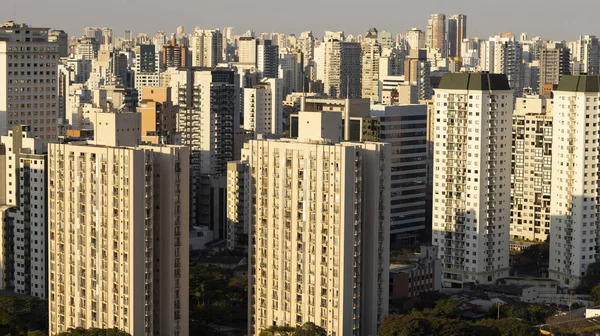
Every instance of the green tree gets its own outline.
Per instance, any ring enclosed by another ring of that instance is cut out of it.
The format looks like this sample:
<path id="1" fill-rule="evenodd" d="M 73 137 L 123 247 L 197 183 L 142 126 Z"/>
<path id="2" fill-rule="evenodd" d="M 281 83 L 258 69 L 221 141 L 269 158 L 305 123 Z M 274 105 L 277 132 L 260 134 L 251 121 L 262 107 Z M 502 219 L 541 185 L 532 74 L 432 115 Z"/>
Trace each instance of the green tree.
<path id="1" fill-rule="evenodd" d="M 487 332 L 490 334 L 478 334 L 476 335 L 488 336 L 492 335 L 505 336 L 512 336 L 516 335 L 525 336 L 535 336 L 539 335 L 539 331 L 534 328 L 530 325 L 518 319 L 512 318 L 505 318 L 503 319 L 490 319 L 481 321 L 474 324 L 477 326 L 488 327 Z M 490 329 L 495 330 L 492 333 Z"/>
<path id="2" fill-rule="evenodd" d="M 436 319 L 432 324 L 435 331 L 435 335 L 454 336 L 462 336 L 471 335 L 473 331 L 471 326 L 465 321 L 457 319 Z"/>
<path id="3" fill-rule="evenodd" d="M 72 328 L 65 332 L 60 333 L 56 336 L 132 336 L 128 333 L 120 330 L 116 328 L 110 329 L 103 329 L 93 328 L 89 329 L 79 328 Z"/>
<path id="4" fill-rule="evenodd" d="M 264 329 L 260 332 L 259 336 L 293 336 L 296 330 L 296 328 L 295 327 L 287 326 L 271 326 L 270 328 Z"/>
<path id="5" fill-rule="evenodd" d="M 596 263 L 589 264 L 586 272 L 585 276 L 581 278 L 580 284 L 578 288 L 578 292 L 586 294 L 590 294 L 593 288 L 598 284 L 600 284 L 600 262 L 594 262 Z"/>
<path id="6" fill-rule="evenodd" d="M 441 317 L 450 319 L 454 319 L 460 317 L 460 312 L 458 302 L 453 300 L 446 299 L 435 302 L 435 306 L 432 311 L 433 315 L 437 317 Z"/>
<path id="7" fill-rule="evenodd" d="M 432 334 L 432 327 L 428 319 L 422 317 L 415 314 L 409 315 L 391 315 L 383 319 L 379 327 L 379 336 L 427 336 Z"/>
<path id="8" fill-rule="evenodd" d="M 326 330 L 323 328 L 311 322 L 306 322 L 301 326 L 296 328 L 295 333 L 294 331 L 294 336 L 326 336 L 327 334 Z"/>
<path id="9" fill-rule="evenodd" d="M 600 282 L 594 286 L 591 291 L 590 294 L 592 300 L 596 305 L 600 305 Z"/>

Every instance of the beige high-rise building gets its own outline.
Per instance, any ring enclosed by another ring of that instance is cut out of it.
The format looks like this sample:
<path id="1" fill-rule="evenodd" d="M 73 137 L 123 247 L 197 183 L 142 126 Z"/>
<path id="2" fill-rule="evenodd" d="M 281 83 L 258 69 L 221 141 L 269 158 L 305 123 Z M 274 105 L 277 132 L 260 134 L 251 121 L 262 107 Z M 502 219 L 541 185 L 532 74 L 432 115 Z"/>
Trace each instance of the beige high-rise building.
<path id="1" fill-rule="evenodd" d="M 192 61 L 192 66 L 199 67 L 207 67 L 211 68 L 216 66 L 223 61 L 223 35 L 218 29 L 214 30 L 206 30 L 196 29 L 191 39 Z"/>
<path id="2" fill-rule="evenodd" d="M 177 134 L 177 117 L 178 107 L 173 105 L 171 91 L 170 87 L 143 88 L 143 99 L 137 109 L 137 112 L 141 114 L 141 141 L 154 144 L 176 144 Z"/>
<path id="3" fill-rule="evenodd" d="M 238 59 L 239 63 L 250 64 L 254 64 L 256 67 L 257 61 L 257 41 L 252 37 L 240 37 L 238 41 Z"/>
<path id="4" fill-rule="evenodd" d="M 181 146 L 158 146 L 116 147 L 100 143 L 75 142 L 49 145 L 48 180 L 48 226 L 49 330 L 52 335 L 77 327 L 117 328 L 133 335 L 188 335 L 188 282 L 189 150 Z M 125 140 L 136 134 L 139 142 L 140 130 L 122 129 L 116 133 L 123 133 Z"/>
<path id="5" fill-rule="evenodd" d="M 299 112 L 299 140 L 251 140 L 243 150 L 242 160 L 248 163 L 251 182 L 252 215 L 249 229 L 251 264 L 250 334 L 258 335 L 261 330 L 273 325 L 300 325 L 311 321 L 325 328 L 329 335 L 369 335 L 375 333 L 381 317 L 387 315 L 389 287 L 388 270 L 389 259 L 390 149 L 388 144 L 369 142 L 340 142 L 342 117 L 336 112 Z"/>
<path id="6" fill-rule="evenodd" d="M 359 43 L 353 42 L 344 42 L 336 39 L 332 39 L 324 42 L 324 83 L 325 93 L 334 98 L 360 98 L 362 89 L 361 82 L 362 73 L 361 58 L 361 47 Z"/>
<path id="7" fill-rule="evenodd" d="M 365 38 L 361 45 L 362 53 L 362 78 L 361 82 L 362 86 L 362 98 L 372 99 L 370 100 L 377 103 L 380 99 L 379 94 L 380 64 L 380 59 L 382 55 L 382 49 L 376 38 L 377 30 L 373 33 L 369 32 L 375 35 L 374 38 Z M 370 36 L 368 32 L 367 37 Z"/>
<path id="8" fill-rule="evenodd" d="M 511 204 L 511 218 L 510 231 L 511 239 L 517 239 L 531 241 L 545 241 L 550 232 L 551 217 L 550 213 L 551 197 L 552 165 L 552 101 L 542 96 L 530 96 L 517 99 L 513 117 L 512 138 L 513 142 L 512 149 Z"/>
<path id="9" fill-rule="evenodd" d="M 538 87 L 541 87 L 545 84 L 558 84 L 562 78 L 563 75 L 571 74 L 570 65 L 570 50 L 561 42 L 547 42 L 543 49 L 541 51 Z"/>
<path id="10" fill-rule="evenodd" d="M 426 31 L 426 48 L 430 49 L 435 50 L 440 53 L 442 57 L 446 57 L 447 53 L 446 46 L 446 16 L 443 14 L 432 14 L 428 20 Z"/>
<path id="11" fill-rule="evenodd" d="M 27 25 L 8 21 L 0 26 L 0 112 L 0 135 L 7 135 L 10 128 L 19 125 L 31 125 L 30 135 L 42 139 L 44 143 L 55 141 L 58 136 L 58 122 L 59 98 L 57 90 L 58 86 L 56 82 L 58 77 L 59 43 L 48 42 L 48 28 L 32 28 Z"/>

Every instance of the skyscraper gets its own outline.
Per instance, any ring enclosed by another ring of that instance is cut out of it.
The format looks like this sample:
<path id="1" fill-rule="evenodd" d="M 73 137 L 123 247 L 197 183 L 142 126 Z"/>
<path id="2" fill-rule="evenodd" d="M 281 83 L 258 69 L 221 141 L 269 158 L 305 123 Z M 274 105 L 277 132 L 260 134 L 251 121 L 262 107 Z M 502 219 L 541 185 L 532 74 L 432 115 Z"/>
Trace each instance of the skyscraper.
<path id="1" fill-rule="evenodd" d="M 379 64 L 381 56 L 382 48 L 377 39 L 378 33 L 376 29 L 372 27 L 366 35 L 361 45 L 362 53 L 362 78 L 361 82 L 362 86 L 362 98 L 367 98 L 374 102 L 379 101 L 379 72 L 380 68 Z"/>
<path id="2" fill-rule="evenodd" d="M 243 128 L 250 131 L 253 131 L 255 135 L 260 134 L 276 134 L 281 135 L 283 132 L 283 107 L 282 80 L 277 78 L 265 78 L 261 83 L 251 88 L 244 88 L 244 121 Z"/>
<path id="3" fill-rule="evenodd" d="M 406 32 L 406 42 L 408 51 L 413 50 L 421 49 L 425 48 L 425 33 L 419 29 L 415 28 L 412 28 Z"/>
<path id="4" fill-rule="evenodd" d="M 188 335 L 188 188 L 189 184 L 188 149 L 181 146 L 135 146 L 140 138 L 139 129 L 117 125 L 113 114 L 104 119 L 100 126 L 103 131 L 113 131 L 115 138 L 95 139 L 93 145 L 84 143 L 50 144 L 48 169 L 49 243 L 49 332 L 55 334 L 76 327 L 118 328 L 133 335 Z M 114 147 L 115 140 L 129 147 Z M 135 118 L 139 126 L 139 114 L 127 113 Z"/>
<path id="5" fill-rule="evenodd" d="M 58 125 L 59 97 L 57 91 L 59 48 L 58 43 L 48 42 L 48 29 L 31 27 L 25 24 L 18 24 L 8 20 L 0 28 L 0 64 L 4 64 L 0 69 L 0 112 L 0 135 L 8 135 L 8 130 L 17 125 L 31 125 L 30 135 L 41 139 L 44 143 L 55 141 L 58 135 Z"/>
<path id="6" fill-rule="evenodd" d="M 135 60 L 135 79 L 134 86 L 138 92 L 138 99 L 141 101 L 143 97 L 142 94 L 144 87 L 158 87 L 160 84 L 160 53 L 157 53 L 154 45 L 139 45 L 136 47 Z"/>
<path id="7" fill-rule="evenodd" d="M 511 207 L 511 216 L 510 231 L 511 239 L 518 239 L 530 241 L 545 241 L 550 232 L 551 214 L 550 216 L 552 169 L 552 132 L 553 124 L 552 111 L 553 103 L 542 96 L 517 98 L 513 118 L 512 138 L 513 142 L 512 148 Z"/>
<path id="8" fill-rule="evenodd" d="M 570 74 L 570 51 L 563 43 L 551 42 L 547 42 L 541 52 L 540 56 L 539 87 L 543 86 L 545 84 L 558 84 L 563 76 Z"/>
<path id="9" fill-rule="evenodd" d="M 192 62 L 192 66 L 201 67 L 206 67 L 211 68 L 216 66 L 223 61 L 223 35 L 218 29 L 214 30 L 206 30 L 196 29 L 191 40 Z"/>
<path id="10" fill-rule="evenodd" d="M 426 31 L 426 47 L 436 51 L 442 55 L 442 57 L 446 57 L 447 53 L 446 46 L 446 18 L 444 14 L 432 14 L 428 20 Z"/>
<path id="11" fill-rule="evenodd" d="M 461 287 L 465 282 L 493 283 L 499 278 L 508 276 L 509 270 L 510 175 L 511 139 L 510 134 L 513 106 L 513 93 L 505 75 L 482 73 L 448 73 L 443 76 L 434 98 L 435 124 L 433 195 L 433 244 L 439 246 L 439 256 L 443 264 L 443 283 L 445 287 Z"/>
<path id="12" fill-rule="evenodd" d="M 161 65 L 163 69 L 171 67 L 188 67 L 188 59 L 187 47 L 181 44 L 177 44 L 175 37 L 173 37 L 169 43 L 164 45 L 162 50 Z"/>
<path id="13" fill-rule="evenodd" d="M 33 138 L 28 134 L 30 126 L 13 126 L 7 136 L 2 136 L 0 140 L 0 158 L 2 175 L 0 179 L 0 217 L 2 242 L 0 252 L 0 288 L 17 293 L 46 299 L 48 291 L 47 282 L 47 248 L 46 163 L 46 149 L 41 139 Z"/>
<path id="14" fill-rule="evenodd" d="M 560 281 L 562 285 L 574 288 L 578 285 L 581 278 L 586 274 L 588 265 L 600 260 L 599 192 L 597 187 L 600 182 L 599 166 L 597 156 L 600 144 L 597 132 L 597 122 L 600 112 L 597 108 L 600 97 L 600 77 L 596 75 L 592 76 L 567 76 L 563 77 L 554 93 L 553 133 L 552 150 L 551 217 L 549 278 Z"/>
<path id="15" fill-rule="evenodd" d="M 461 57 L 462 53 L 462 42 L 467 36 L 466 32 L 467 30 L 467 16 L 462 14 L 453 14 L 448 20 L 448 57 Z"/>
<path id="16" fill-rule="evenodd" d="M 279 56 L 279 48 L 277 45 L 273 45 L 271 40 L 260 40 L 257 46 L 257 69 L 263 77 L 270 78 L 278 78 Z"/>
<path id="17" fill-rule="evenodd" d="M 361 82 L 362 73 L 361 58 L 361 47 L 359 43 L 353 42 L 343 42 L 337 39 L 330 39 L 322 44 L 324 48 L 324 61 L 322 66 L 324 71 L 324 81 L 325 93 L 334 98 L 360 98 L 362 89 Z"/>
<path id="18" fill-rule="evenodd" d="M 404 72 L 405 83 L 406 82 L 417 87 L 419 99 L 423 100 L 430 99 L 432 95 L 430 73 L 431 69 L 431 65 L 426 56 L 427 52 L 424 50 L 411 50 L 410 55 L 406 58 Z"/>
<path id="19" fill-rule="evenodd" d="M 248 163 L 251 180 L 250 191 L 253 209 L 250 226 L 251 286 L 249 333 L 255 334 L 272 325 L 299 325 L 310 321 L 325 328 L 331 335 L 367 335 L 375 333 L 380 318 L 388 313 L 389 214 L 390 194 L 390 148 L 388 144 L 368 142 L 340 142 L 341 117 L 334 112 L 299 112 L 300 140 L 251 140 L 243 151 L 242 160 Z"/>
<path id="20" fill-rule="evenodd" d="M 494 37 L 490 37 L 488 41 L 482 42 L 481 60 L 480 61 L 482 70 L 492 73 L 505 74 L 508 78 L 510 87 L 514 90 L 516 95 L 520 97 L 524 85 L 523 80 L 524 76 L 523 53 L 523 47 L 521 43 L 515 39 L 514 33 L 503 33 Z"/>

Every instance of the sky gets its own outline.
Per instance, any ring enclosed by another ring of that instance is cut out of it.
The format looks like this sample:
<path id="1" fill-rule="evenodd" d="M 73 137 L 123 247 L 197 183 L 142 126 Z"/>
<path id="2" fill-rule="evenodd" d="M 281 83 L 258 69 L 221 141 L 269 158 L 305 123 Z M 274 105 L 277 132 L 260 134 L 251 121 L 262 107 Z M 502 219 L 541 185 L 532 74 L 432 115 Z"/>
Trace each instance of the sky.
<path id="1" fill-rule="evenodd" d="M 112 27 L 114 36 L 122 36 L 125 30 L 132 30 L 134 34 L 145 32 L 151 35 L 160 30 L 170 33 L 175 31 L 177 26 L 183 25 L 188 33 L 198 26 L 205 29 L 234 27 L 234 34 L 241 34 L 250 28 L 257 33 L 273 31 L 298 34 L 303 31 L 312 30 L 316 36 L 323 36 L 324 30 L 343 30 L 348 34 L 363 34 L 371 27 L 396 33 L 402 33 L 413 27 L 425 29 L 429 15 L 434 13 L 467 14 L 467 36 L 485 38 L 508 30 L 519 36 L 521 32 L 527 32 L 530 37 L 539 36 L 545 39 L 572 40 L 583 34 L 600 35 L 598 15 L 600 11 L 600 0 L 576 0 L 572 3 L 561 1 L 521 0 L 503 0 L 499 1 L 477 0 L 325 0 L 168 0 L 0 0 L 0 20 L 15 20 L 34 26 L 65 30 L 70 35 L 82 35 L 85 27 Z"/>

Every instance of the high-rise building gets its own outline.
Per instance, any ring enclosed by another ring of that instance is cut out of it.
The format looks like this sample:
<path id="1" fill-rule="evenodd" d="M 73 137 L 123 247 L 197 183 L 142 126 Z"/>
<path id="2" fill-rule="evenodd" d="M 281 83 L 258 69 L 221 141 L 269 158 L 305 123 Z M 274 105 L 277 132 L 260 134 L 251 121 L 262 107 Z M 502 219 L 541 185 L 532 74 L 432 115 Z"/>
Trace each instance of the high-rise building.
<path id="1" fill-rule="evenodd" d="M 139 130 L 113 124 L 107 125 L 125 147 L 115 147 L 113 141 L 106 142 L 95 140 L 93 146 L 80 142 L 63 144 L 53 143 L 48 146 L 48 224 L 49 332 L 55 335 L 70 328 L 117 328 L 133 335 L 188 335 L 188 261 L 189 255 L 188 219 L 189 153 L 187 148 L 180 146 L 137 146 L 129 139 L 140 138 Z M 139 115 L 132 113 L 139 120 Z"/>
<path id="2" fill-rule="evenodd" d="M 254 64 L 256 67 L 257 59 L 257 41 L 252 37 L 240 37 L 238 41 L 238 59 L 239 63 L 250 64 Z"/>
<path id="3" fill-rule="evenodd" d="M 439 246 L 439 256 L 443 264 L 443 283 L 445 287 L 460 287 L 466 282 L 493 283 L 499 278 L 509 276 L 509 248 L 511 149 L 511 130 L 513 106 L 513 93 L 505 75 L 484 73 L 445 73 L 435 94 L 435 130 L 433 184 L 433 244 Z"/>
<path id="4" fill-rule="evenodd" d="M 257 46 L 257 69 L 263 77 L 270 78 L 278 78 L 279 56 L 279 48 L 277 45 L 273 45 L 271 40 L 260 40 Z"/>
<path id="5" fill-rule="evenodd" d="M 325 91 L 330 97 L 337 98 L 360 98 L 362 89 L 361 82 L 362 75 L 361 56 L 361 47 L 359 43 L 353 42 L 345 42 L 335 39 L 331 39 L 321 44 L 324 49 L 323 71 Z"/>
<path id="6" fill-rule="evenodd" d="M 173 37 L 170 43 L 164 45 L 162 50 L 161 65 L 163 69 L 171 67 L 176 67 L 176 68 L 188 66 L 187 53 L 187 47 L 182 44 L 177 44 L 175 37 Z"/>
<path id="7" fill-rule="evenodd" d="M 448 20 L 448 57 L 461 57 L 462 53 L 462 41 L 467 37 L 466 33 L 467 29 L 467 16 L 462 14 L 455 14 L 450 16 Z"/>
<path id="8" fill-rule="evenodd" d="M 447 53 L 446 46 L 446 18 L 444 14 L 432 14 L 428 20 L 426 31 L 426 48 L 437 51 L 442 57 L 446 57 Z"/>
<path id="9" fill-rule="evenodd" d="M 206 67 L 211 68 L 216 66 L 223 61 L 223 35 L 218 29 L 214 30 L 206 30 L 196 29 L 191 40 L 192 62 L 192 66 L 201 67 Z"/>
<path id="10" fill-rule="evenodd" d="M 137 108 L 137 112 L 141 113 L 141 141 L 154 144 L 177 144 L 177 119 L 178 107 L 173 105 L 171 87 L 157 87 L 155 88 L 143 88 L 143 95 L 144 97 Z"/>
<path id="11" fill-rule="evenodd" d="M 597 153 L 600 145 L 597 132 L 597 122 L 600 112 L 597 108 L 600 97 L 600 77 L 596 75 L 580 76 L 565 75 L 554 92 L 554 98 L 552 151 L 551 214 L 549 277 L 571 288 L 575 288 L 586 273 L 588 265 L 600 260 L 600 225 L 598 220 L 600 207 L 598 186 L 600 179 Z"/>
<path id="12" fill-rule="evenodd" d="M 511 213 L 510 233 L 511 239 L 531 241 L 545 241 L 550 232 L 551 214 L 550 215 L 551 197 L 552 165 L 552 102 L 541 96 L 528 96 L 517 99 L 512 122 L 512 140 Z"/>
<path id="13" fill-rule="evenodd" d="M 249 227 L 249 251 L 252 262 L 250 269 L 250 311 L 249 334 L 256 334 L 272 325 L 300 325 L 310 321 L 324 328 L 332 335 L 367 335 L 376 333 L 379 320 L 388 313 L 389 280 L 388 276 L 389 260 L 390 148 L 388 144 L 369 142 L 340 142 L 341 119 L 338 113 L 299 112 L 300 133 L 298 140 L 251 140 L 243 150 L 242 160 L 247 163 L 250 178 L 251 220 Z"/>
<path id="14" fill-rule="evenodd" d="M 284 54 L 280 54 L 279 63 L 279 78 L 282 79 L 283 85 L 283 93 L 285 97 L 292 92 L 304 92 L 304 55 L 298 51 L 292 51 Z"/>
<path id="15" fill-rule="evenodd" d="M 59 96 L 57 92 L 59 49 L 58 43 L 48 42 L 48 29 L 31 27 L 25 24 L 18 24 L 8 20 L 0 28 L 0 83 L 0 135 L 7 135 L 9 129 L 17 125 L 30 125 L 29 135 L 42 139 L 44 143 L 55 141 L 58 135 L 58 126 Z"/>
<path id="16" fill-rule="evenodd" d="M 2 226 L 1 233 L 2 240 L 0 251 L 0 288 L 6 290 L 39 298 L 46 299 L 48 291 L 46 273 L 47 258 L 46 164 L 46 149 L 41 139 L 33 138 L 27 133 L 31 126 L 13 126 L 7 136 L 2 136 L 0 140 L 0 159 L 2 174 L 0 178 L 0 222 Z"/>
<path id="17" fill-rule="evenodd" d="M 135 58 L 135 82 L 134 86 L 139 93 L 138 98 L 141 101 L 143 97 L 142 94 L 144 87 L 156 87 L 160 86 L 160 53 L 157 53 L 154 45 L 139 45 L 136 47 Z"/>
<path id="18" fill-rule="evenodd" d="M 425 48 L 425 33 L 419 29 L 415 28 L 412 28 L 406 32 L 406 36 L 405 40 L 407 45 L 407 49 L 410 51 L 411 50 L 416 50 Z"/>
<path id="19" fill-rule="evenodd" d="M 248 165 L 240 161 L 228 161 L 227 180 L 227 248 L 230 250 L 239 250 L 246 251 L 248 247 L 248 231 L 251 220 L 252 208 L 251 210 L 250 185 L 250 178 Z"/>
<path id="20" fill-rule="evenodd" d="M 283 133 L 283 107 L 282 80 L 277 78 L 265 78 L 261 83 L 251 88 L 244 88 L 244 121 L 243 128 L 247 130 L 252 131 L 256 134 L 275 134 L 279 135 Z"/>
<path id="21" fill-rule="evenodd" d="M 548 42 L 542 50 L 540 55 L 539 86 L 540 87 L 545 84 L 558 84 L 563 76 L 570 74 L 570 50 L 562 43 L 552 42 Z"/>
<path id="22" fill-rule="evenodd" d="M 524 67 L 523 60 L 523 47 L 521 43 L 515 39 L 514 33 L 502 33 L 498 36 L 490 37 L 488 41 L 482 42 L 481 60 L 480 61 L 482 70 L 498 74 L 505 74 L 508 78 L 510 87 L 514 90 L 516 95 L 520 96 L 524 87 L 523 78 Z"/>
<path id="23" fill-rule="evenodd" d="M 202 204 L 209 204 L 211 200 L 200 201 L 208 197 L 203 196 L 202 175 L 226 174 L 227 168 L 227 162 L 234 160 L 234 134 L 240 124 L 240 92 L 239 77 L 232 68 L 217 68 L 210 70 L 198 70 L 190 69 L 173 71 L 169 85 L 173 88 L 173 101 L 177 103 L 179 108 L 178 117 L 178 131 L 181 136 L 182 144 L 189 147 L 191 156 L 190 217 L 192 225 L 212 225 Z"/>
<path id="24" fill-rule="evenodd" d="M 362 98 L 370 99 L 374 102 L 379 102 L 379 72 L 380 68 L 379 64 L 382 52 L 382 48 L 377 39 L 378 32 L 374 27 L 366 34 L 365 38 L 361 44 L 362 54 L 362 78 L 361 82 L 362 86 Z"/>
<path id="25" fill-rule="evenodd" d="M 401 244 L 403 238 L 411 234 L 423 234 L 425 230 L 425 202 L 427 178 L 427 105 L 398 105 L 394 106 L 378 105 L 371 105 L 371 115 L 373 121 L 369 135 L 366 140 L 389 143 L 392 149 L 391 196 L 390 232 L 392 244 L 396 243 Z"/>
<path id="26" fill-rule="evenodd" d="M 69 57 L 69 41 L 68 34 L 62 30 L 51 30 L 48 34 L 48 42 L 53 42 L 58 44 L 58 57 Z"/>
<path id="27" fill-rule="evenodd" d="M 406 58 L 404 72 L 404 76 L 405 80 L 409 85 L 413 85 L 417 87 L 418 95 L 421 100 L 429 99 L 432 97 L 431 78 L 430 79 L 431 64 L 427 58 L 427 54 L 426 50 L 411 50 L 410 55 Z"/>
<path id="28" fill-rule="evenodd" d="M 600 74 L 600 48 L 598 38 L 593 35 L 583 35 L 576 41 L 574 50 L 570 50 L 574 60 L 576 63 L 572 70 L 573 74 L 580 74 L 595 75 Z"/>

